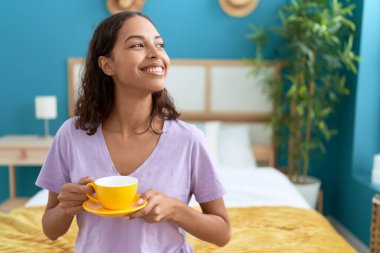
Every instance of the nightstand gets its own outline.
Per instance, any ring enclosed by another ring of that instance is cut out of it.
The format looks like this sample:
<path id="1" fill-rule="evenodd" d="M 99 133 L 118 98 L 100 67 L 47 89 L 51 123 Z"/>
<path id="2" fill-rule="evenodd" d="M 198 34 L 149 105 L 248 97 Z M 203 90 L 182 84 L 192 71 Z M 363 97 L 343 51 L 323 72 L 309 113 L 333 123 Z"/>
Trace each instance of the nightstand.
<path id="1" fill-rule="evenodd" d="M 43 137 L 28 135 L 20 136 L 22 135 L 8 135 L 0 138 L 0 166 L 7 166 L 9 171 L 9 199 L 0 205 L 0 210 L 4 211 L 8 211 L 16 207 L 24 204 L 27 200 L 27 198 L 16 198 L 16 189 L 15 166 L 42 166 L 52 142 L 52 137 Z"/>

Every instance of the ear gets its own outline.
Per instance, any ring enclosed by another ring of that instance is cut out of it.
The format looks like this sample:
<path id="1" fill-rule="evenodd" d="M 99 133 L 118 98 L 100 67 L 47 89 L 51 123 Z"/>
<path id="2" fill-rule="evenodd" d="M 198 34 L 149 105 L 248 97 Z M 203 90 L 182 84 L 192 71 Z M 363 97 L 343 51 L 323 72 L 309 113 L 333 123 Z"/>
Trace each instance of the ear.
<path id="1" fill-rule="evenodd" d="M 99 66 L 103 71 L 106 75 L 111 76 L 114 74 L 112 60 L 109 58 L 104 56 L 100 56 L 98 59 L 98 64 Z"/>

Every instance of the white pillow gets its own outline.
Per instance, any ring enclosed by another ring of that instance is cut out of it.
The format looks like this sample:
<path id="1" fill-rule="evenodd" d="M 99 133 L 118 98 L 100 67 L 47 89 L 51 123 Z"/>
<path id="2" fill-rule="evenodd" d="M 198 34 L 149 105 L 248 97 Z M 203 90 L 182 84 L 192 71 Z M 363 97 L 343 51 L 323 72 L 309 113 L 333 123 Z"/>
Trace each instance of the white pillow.
<path id="1" fill-rule="evenodd" d="M 219 126 L 218 141 L 218 166 L 226 168 L 253 168 L 257 167 L 256 162 L 253 155 L 250 138 L 251 128 L 250 124 L 230 124 L 224 123 Z"/>
<path id="2" fill-rule="evenodd" d="M 218 164 L 218 141 L 220 121 L 206 121 L 204 122 L 192 122 L 198 129 L 202 131 L 206 139 L 208 144 L 209 152 L 211 158 L 215 166 L 219 165 Z"/>
<path id="3" fill-rule="evenodd" d="M 218 148 L 219 132 L 220 122 L 218 121 L 209 121 L 204 123 L 204 132 L 209 145 L 210 151 L 210 155 L 216 167 L 219 163 Z"/>

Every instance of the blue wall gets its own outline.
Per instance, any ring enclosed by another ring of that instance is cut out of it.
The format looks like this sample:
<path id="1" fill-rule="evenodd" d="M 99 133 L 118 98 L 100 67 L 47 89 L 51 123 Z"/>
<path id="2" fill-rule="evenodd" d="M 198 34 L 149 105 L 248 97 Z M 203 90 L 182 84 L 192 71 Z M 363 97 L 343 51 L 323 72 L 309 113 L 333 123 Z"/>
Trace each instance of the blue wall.
<path id="1" fill-rule="evenodd" d="M 85 57 L 88 43 L 97 24 L 103 19 L 110 15 L 106 7 L 106 0 L 99 1 L 89 0 L 48 0 L 26 1 L 2 0 L 0 4 L 0 54 L 2 58 L 0 62 L 0 135 L 13 134 L 43 134 L 43 122 L 34 118 L 34 96 L 39 95 L 56 95 L 58 100 L 58 118 L 50 122 L 51 133 L 55 133 L 60 125 L 68 116 L 68 100 L 67 59 L 71 57 Z M 253 56 L 255 49 L 245 36 L 249 32 L 248 23 L 270 27 L 280 24 L 276 11 L 288 0 L 261 1 L 255 12 L 245 18 L 231 18 L 222 11 L 217 1 L 194 0 L 185 1 L 161 0 L 159 1 L 147 1 L 142 11 L 152 18 L 158 29 L 165 39 L 168 54 L 173 58 L 232 59 L 238 59 Z M 38 190 L 33 184 L 40 168 L 23 168 L 17 170 L 18 196 L 29 196 Z M 5 167 L 0 167 L 0 202 L 8 197 L 8 175 Z M 271 52 L 280 42 L 273 39 L 266 52 Z"/>
<path id="2" fill-rule="evenodd" d="M 372 199 L 375 193 L 380 191 L 380 187 L 370 184 L 370 174 L 372 167 L 373 155 L 380 152 L 380 54 L 380 31 L 379 27 L 380 19 L 378 12 L 380 8 L 380 1 L 370 0 L 364 1 L 356 0 L 357 8 L 355 16 L 359 29 L 357 39 L 356 48 L 360 48 L 360 56 L 359 71 L 357 76 L 352 75 L 348 79 L 352 94 L 344 100 L 335 120 L 339 130 L 339 135 L 328 157 L 331 165 L 335 165 L 335 171 L 332 208 L 332 215 L 336 218 L 364 242 L 368 245 L 370 238 L 370 228 Z"/>

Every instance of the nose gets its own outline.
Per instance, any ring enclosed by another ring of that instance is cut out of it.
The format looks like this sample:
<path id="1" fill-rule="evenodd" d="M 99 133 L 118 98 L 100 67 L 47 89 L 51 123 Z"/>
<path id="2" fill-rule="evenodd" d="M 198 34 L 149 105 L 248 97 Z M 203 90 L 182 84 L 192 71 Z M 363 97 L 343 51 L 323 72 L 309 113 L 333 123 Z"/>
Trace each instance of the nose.
<path id="1" fill-rule="evenodd" d="M 159 57 L 159 52 L 156 46 L 152 45 L 148 47 L 147 58 L 150 59 L 154 59 Z"/>

